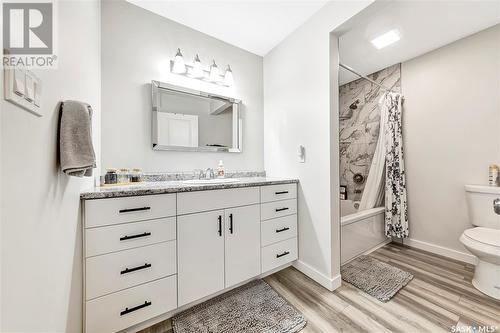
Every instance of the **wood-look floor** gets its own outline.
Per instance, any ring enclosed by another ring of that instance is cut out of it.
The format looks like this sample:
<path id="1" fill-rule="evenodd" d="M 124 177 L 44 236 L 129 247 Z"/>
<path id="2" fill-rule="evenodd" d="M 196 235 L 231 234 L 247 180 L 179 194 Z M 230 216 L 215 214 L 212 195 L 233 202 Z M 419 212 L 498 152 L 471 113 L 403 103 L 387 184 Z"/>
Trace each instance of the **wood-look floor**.
<path id="1" fill-rule="evenodd" d="M 309 324 L 300 333 L 325 332 L 451 332 L 454 326 L 462 327 L 456 332 L 474 332 L 465 330 L 467 325 L 496 326 L 495 332 L 500 332 L 500 302 L 477 291 L 472 285 L 473 266 L 462 262 L 453 260 L 413 248 L 392 243 L 372 252 L 370 256 L 412 273 L 415 278 L 387 303 L 383 303 L 345 282 L 335 292 L 330 292 L 292 267 L 264 278 L 270 285 L 300 311 L 304 314 Z M 166 321 L 140 332 L 141 333 L 171 333 L 170 321 Z"/>

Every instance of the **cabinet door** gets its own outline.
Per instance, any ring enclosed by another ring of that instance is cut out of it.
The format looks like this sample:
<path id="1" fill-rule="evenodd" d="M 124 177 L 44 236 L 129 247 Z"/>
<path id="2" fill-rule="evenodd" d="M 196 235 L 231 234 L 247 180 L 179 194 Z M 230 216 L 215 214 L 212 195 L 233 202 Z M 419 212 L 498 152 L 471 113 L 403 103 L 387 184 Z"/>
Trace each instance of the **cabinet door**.
<path id="1" fill-rule="evenodd" d="M 181 306 L 219 291 L 224 288 L 224 210 L 215 211 L 179 216 L 177 221 L 178 263 L 178 305 Z"/>
<path id="2" fill-rule="evenodd" d="M 260 205 L 252 205 L 243 207 L 227 209 L 225 211 L 225 281 L 225 286 L 229 287 L 260 274 Z"/>

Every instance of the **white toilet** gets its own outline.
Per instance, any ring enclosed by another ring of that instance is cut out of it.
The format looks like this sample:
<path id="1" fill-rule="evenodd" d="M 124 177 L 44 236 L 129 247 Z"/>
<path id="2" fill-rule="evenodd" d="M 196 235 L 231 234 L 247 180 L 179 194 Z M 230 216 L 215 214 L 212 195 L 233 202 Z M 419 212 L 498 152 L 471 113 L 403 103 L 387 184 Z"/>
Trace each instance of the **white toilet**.
<path id="1" fill-rule="evenodd" d="M 496 187 L 473 185 L 465 185 L 470 223 L 476 227 L 465 230 L 460 238 L 463 245 L 474 255 L 478 258 L 478 262 L 476 266 L 472 283 L 476 288 L 485 294 L 500 300 L 500 187 Z"/>

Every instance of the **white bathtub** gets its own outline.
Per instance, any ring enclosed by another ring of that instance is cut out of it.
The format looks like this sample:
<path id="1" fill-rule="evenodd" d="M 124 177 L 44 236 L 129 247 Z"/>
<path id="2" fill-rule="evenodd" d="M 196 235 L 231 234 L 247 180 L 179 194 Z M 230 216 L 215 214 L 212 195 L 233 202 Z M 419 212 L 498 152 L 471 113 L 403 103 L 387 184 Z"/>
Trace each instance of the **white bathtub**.
<path id="1" fill-rule="evenodd" d="M 385 207 L 378 207 L 362 211 L 358 211 L 357 206 L 360 204 L 351 200 L 341 200 L 341 262 L 342 264 L 364 253 L 373 249 L 389 240 L 385 235 L 384 219 L 385 215 Z"/>

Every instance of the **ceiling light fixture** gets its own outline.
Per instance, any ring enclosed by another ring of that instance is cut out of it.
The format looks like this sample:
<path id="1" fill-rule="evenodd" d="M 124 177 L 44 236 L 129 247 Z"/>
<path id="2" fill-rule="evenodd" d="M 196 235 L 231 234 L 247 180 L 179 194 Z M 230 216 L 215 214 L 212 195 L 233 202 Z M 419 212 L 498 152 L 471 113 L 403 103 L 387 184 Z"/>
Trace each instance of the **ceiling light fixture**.
<path id="1" fill-rule="evenodd" d="M 232 70 L 230 66 L 231 65 L 228 65 L 224 76 L 224 84 L 228 86 L 232 86 L 234 82 Z"/>
<path id="2" fill-rule="evenodd" d="M 171 71 L 174 73 L 178 74 L 182 74 L 186 73 L 186 68 L 182 54 L 180 48 L 178 48 L 177 52 L 174 59 Z"/>
<path id="3" fill-rule="evenodd" d="M 393 29 L 379 36 L 372 40 L 371 39 L 371 43 L 378 49 L 381 49 L 400 40 L 401 36 L 400 37 L 400 33 L 397 29 Z"/>

